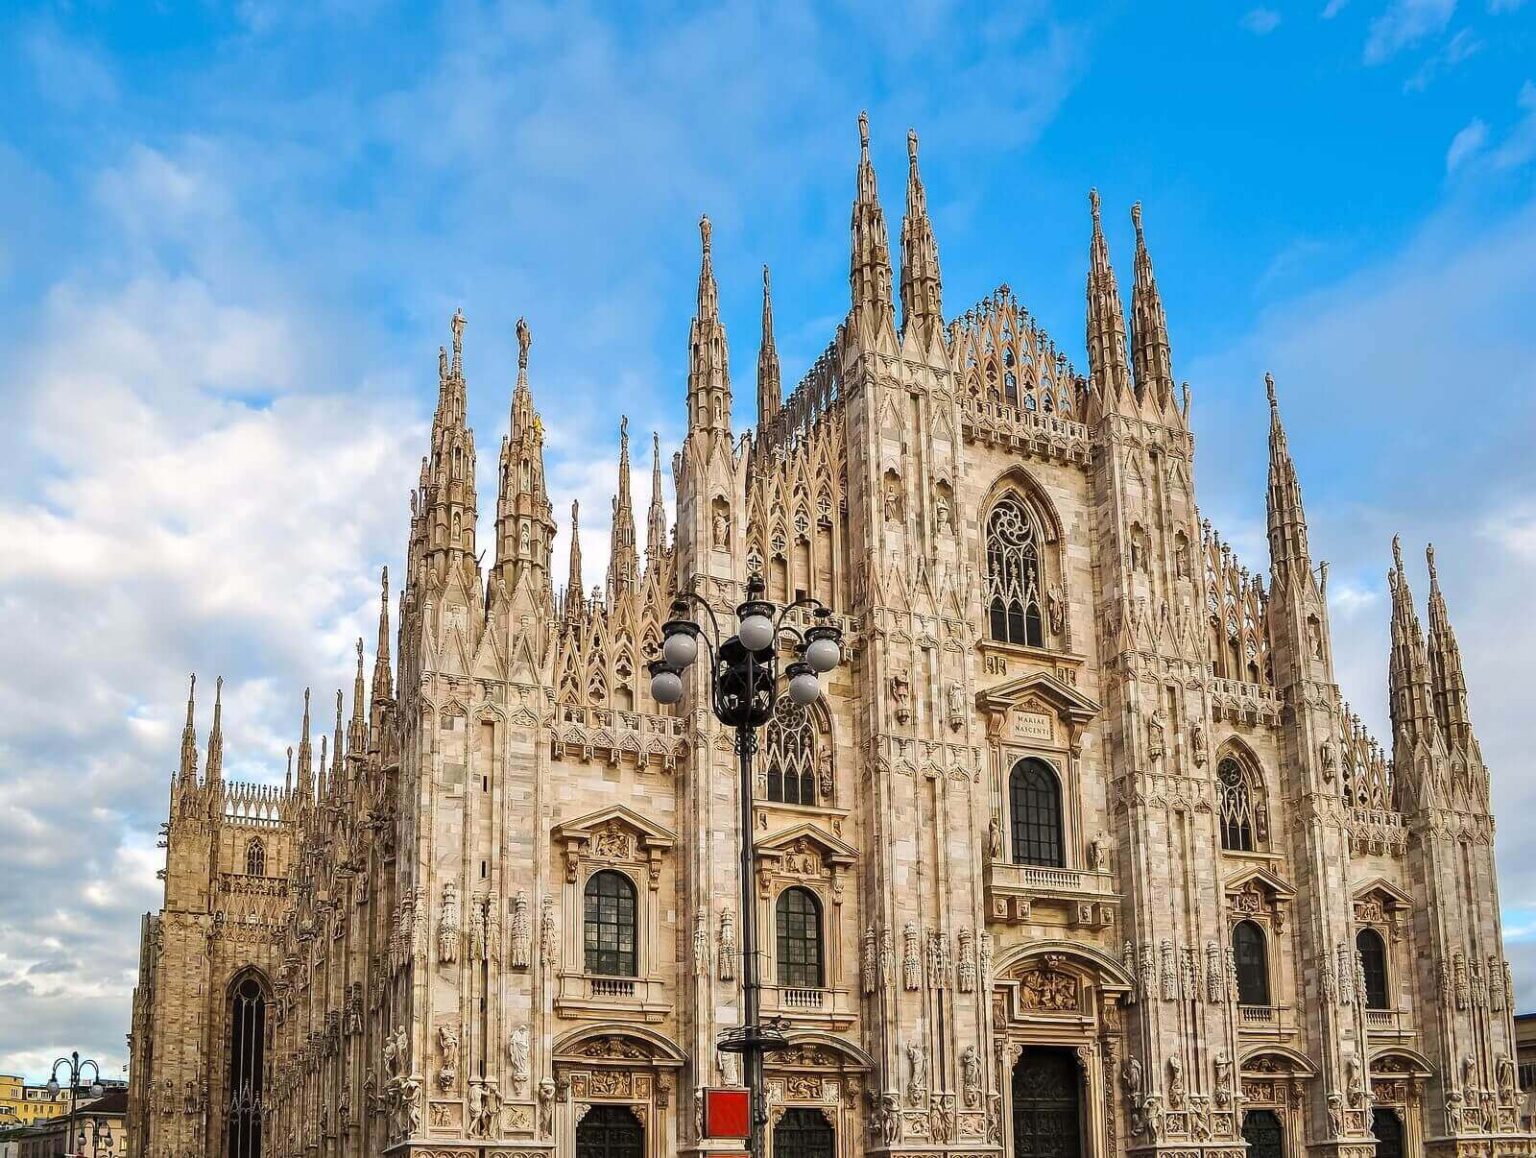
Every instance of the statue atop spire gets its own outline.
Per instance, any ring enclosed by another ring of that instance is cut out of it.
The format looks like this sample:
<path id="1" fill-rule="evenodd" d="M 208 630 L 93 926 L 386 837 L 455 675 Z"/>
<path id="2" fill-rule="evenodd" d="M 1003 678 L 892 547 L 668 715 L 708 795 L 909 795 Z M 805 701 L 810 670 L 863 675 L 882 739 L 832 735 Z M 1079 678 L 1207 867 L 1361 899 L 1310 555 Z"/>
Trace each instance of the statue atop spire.
<path id="1" fill-rule="evenodd" d="M 1467 701 L 1467 687 L 1459 645 L 1450 621 L 1446 603 L 1440 586 L 1433 545 L 1428 545 L 1426 554 L 1430 583 L 1428 610 L 1429 629 L 1428 646 L 1428 663 L 1432 695 L 1437 716 L 1447 741 L 1454 748 L 1466 748 L 1472 745 L 1472 732 Z"/>
<path id="2" fill-rule="evenodd" d="M 758 405 L 758 426 L 760 430 L 768 425 L 778 414 L 782 404 L 782 385 L 780 363 L 775 341 L 769 268 L 765 263 L 762 274 L 762 308 L 761 339 L 757 375 Z"/>
<path id="3" fill-rule="evenodd" d="M 377 642 L 372 680 L 372 695 L 375 705 L 392 699 L 392 675 L 390 665 L 389 620 L 389 584 L 388 569 L 386 565 L 381 571 L 381 587 Z"/>
<path id="4" fill-rule="evenodd" d="M 1125 328 L 1122 304 L 1102 228 L 1100 199 L 1096 189 L 1090 189 L 1090 202 L 1092 225 L 1089 272 L 1087 282 L 1087 345 L 1091 378 L 1107 409 L 1113 410 L 1127 403 L 1131 387 L 1125 352 Z"/>
<path id="5" fill-rule="evenodd" d="M 573 618 L 578 614 L 583 603 L 583 574 L 579 530 L 579 501 L 573 499 L 571 509 L 571 541 L 567 585 L 564 593 L 565 609 L 568 618 Z"/>
<path id="6" fill-rule="evenodd" d="M 689 435 L 706 432 L 729 440 L 731 436 L 730 416 L 731 400 L 726 333 L 719 316 L 718 292 L 712 267 L 712 227 L 708 217 L 704 216 L 700 219 L 701 257 L 696 313 L 691 325 L 688 388 Z"/>
<path id="7" fill-rule="evenodd" d="M 517 320 L 515 328 L 519 348 L 518 365 L 521 378 L 525 378 L 528 364 L 528 356 L 531 343 L 531 332 L 525 319 L 520 316 Z"/>
<path id="8" fill-rule="evenodd" d="M 210 784 L 220 781 L 222 777 L 223 738 L 222 733 L 222 689 L 223 677 L 216 677 L 216 692 L 212 726 L 209 739 L 206 769 L 206 780 Z"/>
<path id="9" fill-rule="evenodd" d="M 298 749 L 298 784 L 301 795 L 308 797 L 313 795 L 313 779 L 311 734 L 310 689 L 306 688 L 304 692 L 304 703 L 300 743 Z"/>
<path id="10" fill-rule="evenodd" d="M 525 572 L 531 579 L 531 595 L 537 606 L 531 609 L 545 619 L 554 599 L 550 561 L 555 530 L 552 505 L 547 497 L 543 451 L 543 426 L 535 407 L 528 377 L 528 360 L 532 332 L 524 317 L 518 317 L 515 329 L 518 345 L 518 366 L 508 436 L 503 439 L 500 458 L 496 529 L 496 558 L 490 584 L 493 597 L 500 592 L 518 593 Z"/>
<path id="11" fill-rule="evenodd" d="M 927 208 L 925 191 L 918 167 L 918 138 L 915 130 L 908 130 L 909 170 L 906 209 L 901 236 L 902 255 L 901 292 L 903 337 L 916 333 L 923 341 L 931 344 L 942 337 L 943 322 L 938 252 Z"/>
<path id="12" fill-rule="evenodd" d="M 1138 201 L 1131 210 L 1136 240 L 1132 310 L 1133 355 L 1136 387 L 1144 402 L 1149 402 L 1159 411 L 1181 418 L 1175 400 L 1166 317 L 1149 254 L 1145 242 L 1141 206 Z"/>

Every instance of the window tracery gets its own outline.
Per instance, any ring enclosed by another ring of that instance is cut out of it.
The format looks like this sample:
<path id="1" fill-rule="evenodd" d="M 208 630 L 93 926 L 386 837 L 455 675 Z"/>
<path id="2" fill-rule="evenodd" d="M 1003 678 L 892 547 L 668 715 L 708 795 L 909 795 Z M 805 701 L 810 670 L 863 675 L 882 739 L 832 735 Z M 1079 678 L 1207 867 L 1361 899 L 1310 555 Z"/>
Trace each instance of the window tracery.
<path id="1" fill-rule="evenodd" d="M 767 725 L 765 741 L 765 757 L 767 797 L 770 802 L 801 805 L 816 805 L 821 797 L 830 794 L 821 792 L 818 780 L 818 729 L 809 709 L 796 704 L 786 695 L 780 697 L 774 716 Z"/>
<path id="2" fill-rule="evenodd" d="M 1253 796 L 1245 769 L 1236 757 L 1229 755 L 1220 760 L 1217 771 L 1220 833 L 1223 848 L 1229 851 L 1251 852 L 1255 850 L 1255 812 Z"/>
<path id="3" fill-rule="evenodd" d="M 1010 491 L 996 503 L 987 519 L 987 594 L 990 637 L 995 640 L 1038 647 L 1045 645 L 1040 572 L 1040 536 L 1036 520 L 1018 495 Z"/>
<path id="4" fill-rule="evenodd" d="M 264 876 L 266 871 L 266 857 L 264 845 L 260 838 L 253 837 L 247 844 L 245 854 L 245 874 L 253 876 Z"/>

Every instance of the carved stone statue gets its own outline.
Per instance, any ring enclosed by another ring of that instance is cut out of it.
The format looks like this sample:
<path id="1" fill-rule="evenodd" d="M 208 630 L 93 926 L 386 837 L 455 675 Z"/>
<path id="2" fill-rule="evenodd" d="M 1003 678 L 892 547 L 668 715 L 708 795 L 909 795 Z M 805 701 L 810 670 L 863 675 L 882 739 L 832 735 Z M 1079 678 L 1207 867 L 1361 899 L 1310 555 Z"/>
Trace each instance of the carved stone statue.
<path id="1" fill-rule="evenodd" d="M 1066 604 L 1065 593 L 1059 584 L 1052 584 L 1047 593 L 1047 614 L 1051 629 L 1054 634 L 1059 636 L 1064 632 L 1066 619 Z"/>
<path id="2" fill-rule="evenodd" d="M 713 513 L 712 524 L 712 539 L 714 548 L 723 550 L 729 548 L 731 527 L 729 514 L 723 509 L 718 509 Z"/>
<path id="3" fill-rule="evenodd" d="M 1363 1071 L 1363 1066 L 1358 1054 L 1351 1054 L 1346 1060 L 1346 1089 L 1349 1105 L 1353 1108 L 1359 1108 L 1365 1104 L 1365 1091 Z"/>
<path id="4" fill-rule="evenodd" d="M 1217 1053 L 1214 1059 L 1215 1079 L 1215 1104 L 1223 1108 L 1230 1104 L 1232 1096 L 1232 1080 L 1233 1064 L 1230 1055 L 1224 1051 Z"/>
<path id="5" fill-rule="evenodd" d="M 1089 847 L 1089 863 L 1092 870 L 1098 872 L 1106 871 L 1108 867 L 1108 852 L 1109 842 L 1106 834 L 1100 833 L 1094 838 Z"/>
<path id="6" fill-rule="evenodd" d="M 905 1048 L 909 1067 L 908 1100 L 913 1106 L 920 1105 L 927 1092 L 926 1078 L 927 1070 L 926 1049 L 918 1042 L 909 1042 Z"/>
<path id="7" fill-rule="evenodd" d="M 952 730 L 958 730 L 963 727 L 965 720 L 965 703 L 963 687 L 959 681 L 953 681 L 948 685 L 946 693 L 948 724 Z"/>
<path id="8" fill-rule="evenodd" d="M 983 1072 L 980 1054 L 975 1045 L 969 1045 L 962 1051 L 960 1059 L 962 1078 L 962 1091 L 965 1107 L 974 1108 L 980 1105 L 982 1089 Z"/>
<path id="9" fill-rule="evenodd" d="M 953 530 L 950 505 L 948 499 L 940 493 L 935 503 L 935 515 L 938 534 L 949 535 Z"/>
<path id="10" fill-rule="evenodd" d="M 543 1078 L 538 1085 L 539 1121 L 539 1132 L 540 1136 L 547 1139 L 551 1136 L 553 1124 L 553 1114 L 556 1091 L 555 1082 L 550 1078 Z"/>
<path id="11" fill-rule="evenodd" d="M 1161 759 L 1165 751 L 1165 742 L 1166 720 L 1161 707 L 1154 709 L 1148 721 L 1148 754 L 1150 759 L 1157 761 Z"/>
<path id="12" fill-rule="evenodd" d="M 1182 1108 L 1185 1095 L 1185 1086 L 1182 1060 L 1175 1054 L 1169 1058 L 1167 1064 L 1169 1077 L 1168 1090 L 1168 1104 L 1170 1109 L 1177 1110 Z"/>
<path id="13" fill-rule="evenodd" d="M 990 858 L 994 860 L 1000 859 L 1003 855 L 1003 835 L 1002 828 L 999 818 L 995 815 L 989 820 L 988 835 L 988 850 Z"/>
<path id="14" fill-rule="evenodd" d="M 440 1089 L 445 1092 L 451 1089 L 456 1081 L 460 1049 L 460 1032 L 457 1025 L 446 1024 L 439 1027 L 438 1038 L 440 1061 L 437 1083 Z"/>
<path id="15" fill-rule="evenodd" d="M 896 720 L 900 723 L 904 724 L 910 721 L 912 713 L 911 709 L 910 682 L 902 672 L 896 672 L 889 678 L 889 690 Z"/>
<path id="16" fill-rule="evenodd" d="M 513 1097 L 522 1097 L 526 1092 L 531 1075 L 530 1054 L 530 1031 L 528 1025 L 518 1025 L 513 1028 L 509 1037 L 509 1074 Z"/>
<path id="17" fill-rule="evenodd" d="M 1123 1063 L 1121 1076 L 1122 1084 L 1133 1103 L 1141 1096 L 1143 1073 L 1141 1064 L 1135 1056 L 1128 1056 Z"/>

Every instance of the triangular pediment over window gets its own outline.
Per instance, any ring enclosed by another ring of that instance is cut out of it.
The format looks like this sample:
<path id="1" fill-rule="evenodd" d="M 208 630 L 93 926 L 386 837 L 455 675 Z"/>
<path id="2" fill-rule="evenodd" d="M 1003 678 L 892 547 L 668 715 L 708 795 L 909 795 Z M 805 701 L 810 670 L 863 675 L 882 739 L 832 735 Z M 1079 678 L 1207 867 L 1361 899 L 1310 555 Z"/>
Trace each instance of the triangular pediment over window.
<path id="1" fill-rule="evenodd" d="M 988 734 L 995 739 L 1004 737 L 1055 744 L 1074 744 L 1082 729 L 1101 713 L 1101 705 L 1051 673 L 1038 671 L 1023 675 L 978 693 L 976 700 L 979 709 L 988 717 Z"/>
<path id="2" fill-rule="evenodd" d="M 755 851 L 759 858 L 781 859 L 785 856 L 806 851 L 814 851 L 827 866 L 842 867 L 853 864 L 857 859 L 857 849 L 811 822 L 804 822 L 755 841 Z"/>

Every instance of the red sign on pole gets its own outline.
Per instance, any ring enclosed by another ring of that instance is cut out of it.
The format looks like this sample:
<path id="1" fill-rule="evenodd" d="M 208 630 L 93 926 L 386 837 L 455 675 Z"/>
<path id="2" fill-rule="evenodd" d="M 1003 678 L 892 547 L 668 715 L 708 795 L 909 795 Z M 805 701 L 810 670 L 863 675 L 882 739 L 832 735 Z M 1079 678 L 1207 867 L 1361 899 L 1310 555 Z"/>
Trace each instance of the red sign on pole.
<path id="1" fill-rule="evenodd" d="M 736 1088 L 707 1088 L 704 1093 L 703 1135 L 708 1139 L 727 1138 L 746 1138 L 750 1132 L 749 1094 L 747 1090 Z"/>

